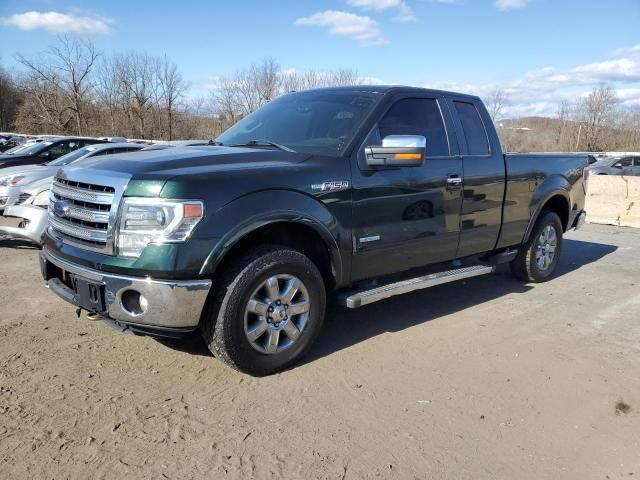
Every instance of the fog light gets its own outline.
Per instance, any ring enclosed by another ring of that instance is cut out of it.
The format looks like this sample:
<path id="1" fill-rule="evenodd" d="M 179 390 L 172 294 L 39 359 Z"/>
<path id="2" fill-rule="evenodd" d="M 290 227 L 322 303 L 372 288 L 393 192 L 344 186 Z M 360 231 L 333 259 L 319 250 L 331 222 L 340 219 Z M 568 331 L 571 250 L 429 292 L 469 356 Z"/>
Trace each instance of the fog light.
<path id="1" fill-rule="evenodd" d="M 143 295 L 138 292 L 134 290 L 127 290 L 121 294 L 121 303 L 124 310 L 128 313 L 135 316 L 140 315 L 146 312 L 148 308 L 148 301 Z"/>

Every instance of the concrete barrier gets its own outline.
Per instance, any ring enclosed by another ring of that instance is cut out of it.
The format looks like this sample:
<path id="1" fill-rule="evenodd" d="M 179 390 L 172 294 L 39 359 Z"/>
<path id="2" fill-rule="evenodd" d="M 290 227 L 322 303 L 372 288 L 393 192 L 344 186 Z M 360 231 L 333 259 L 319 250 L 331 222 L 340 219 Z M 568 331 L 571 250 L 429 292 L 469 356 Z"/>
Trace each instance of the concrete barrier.
<path id="1" fill-rule="evenodd" d="M 586 202 L 587 222 L 640 228 L 640 176 L 624 176 L 592 175 L 589 179 Z"/>

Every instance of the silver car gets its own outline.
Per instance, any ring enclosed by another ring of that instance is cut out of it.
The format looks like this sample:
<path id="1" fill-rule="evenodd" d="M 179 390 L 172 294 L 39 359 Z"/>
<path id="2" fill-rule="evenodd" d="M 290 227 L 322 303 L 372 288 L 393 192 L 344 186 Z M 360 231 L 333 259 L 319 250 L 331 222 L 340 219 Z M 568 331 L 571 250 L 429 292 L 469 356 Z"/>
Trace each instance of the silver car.
<path id="1" fill-rule="evenodd" d="M 41 237 L 48 225 L 47 210 L 49 203 L 49 190 L 54 177 L 58 170 L 64 165 L 95 156 L 136 151 L 141 150 L 144 145 L 124 143 L 108 143 L 104 144 L 96 144 L 79 149 L 45 165 L 22 167 L 22 173 L 10 173 L 11 178 L 21 178 L 16 184 L 6 187 L 8 197 L 4 211 L 4 216 L 17 218 L 21 220 L 17 227 L 5 226 L 0 226 L 0 235 L 29 240 L 37 244 L 41 244 Z M 4 173 L 11 169 L 6 169 Z"/>
<path id="2" fill-rule="evenodd" d="M 636 176 L 640 176 L 640 154 L 638 155 L 629 155 L 613 157 L 604 157 L 600 158 L 590 166 L 589 170 L 591 175 L 613 175 Z"/>
<path id="3" fill-rule="evenodd" d="M 74 162 L 95 156 L 141 150 L 145 146 L 143 145 L 128 143 L 104 143 L 89 145 L 69 153 L 55 160 L 43 164 L 37 165 L 16 166 L 4 169 L 0 172 L 0 213 L 8 206 L 25 202 L 20 202 L 18 196 L 22 187 L 36 181 L 45 178 L 53 177 L 59 168 Z"/>

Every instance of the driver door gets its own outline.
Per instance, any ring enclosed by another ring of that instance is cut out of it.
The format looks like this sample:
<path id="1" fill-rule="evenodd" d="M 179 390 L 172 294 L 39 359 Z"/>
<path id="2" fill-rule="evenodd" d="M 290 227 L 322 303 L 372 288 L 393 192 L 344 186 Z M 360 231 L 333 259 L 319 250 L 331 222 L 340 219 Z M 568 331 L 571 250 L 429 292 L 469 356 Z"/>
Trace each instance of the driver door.
<path id="1" fill-rule="evenodd" d="M 417 267 L 454 259 L 457 251 L 460 233 L 460 215 L 462 200 L 462 163 L 453 135 L 449 136 L 451 122 L 444 100 L 433 97 L 398 98 L 389 108 L 371 132 L 358 153 L 358 160 L 353 173 L 353 244 L 355 250 L 352 267 L 352 281 L 408 270 Z M 423 165 L 411 167 L 367 167 L 363 152 L 365 146 L 380 145 L 383 138 L 391 135 L 420 135 L 426 137 L 426 156 Z"/>

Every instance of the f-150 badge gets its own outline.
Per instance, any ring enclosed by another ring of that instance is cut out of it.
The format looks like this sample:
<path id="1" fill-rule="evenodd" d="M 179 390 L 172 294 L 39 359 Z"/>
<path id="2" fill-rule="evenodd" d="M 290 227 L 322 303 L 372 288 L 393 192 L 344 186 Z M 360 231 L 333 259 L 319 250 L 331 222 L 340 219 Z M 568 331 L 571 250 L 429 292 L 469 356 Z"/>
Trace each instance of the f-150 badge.
<path id="1" fill-rule="evenodd" d="M 327 191 L 331 191 L 344 190 L 349 188 L 349 181 L 331 181 L 329 182 L 325 182 L 321 184 L 315 184 L 311 185 L 312 190 Z"/>

